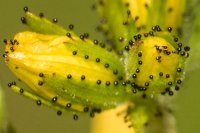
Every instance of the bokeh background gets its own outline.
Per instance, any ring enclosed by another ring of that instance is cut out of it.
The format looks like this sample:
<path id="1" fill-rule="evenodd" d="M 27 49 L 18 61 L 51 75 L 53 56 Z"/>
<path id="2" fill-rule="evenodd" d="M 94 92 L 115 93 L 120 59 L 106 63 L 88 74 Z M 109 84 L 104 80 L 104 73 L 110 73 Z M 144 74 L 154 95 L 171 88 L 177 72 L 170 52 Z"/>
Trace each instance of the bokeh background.
<path id="1" fill-rule="evenodd" d="M 2 56 L 4 46 L 3 39 L 8 39 L 12 38 L 15 33 L 22 31 L 27 30 L 27 27 L 21 23 L 20 18 L 24 15 L 23 8 L 24 6 L 28 6 L 31 11 L 37 14 L 43 12 L 48 19 L 58 18 L 58 24 L 62 25 L 62 26 L 67 28 L 69 24 L 75 24 L 75 32 L 79 35 L 85 32 L 90 33 L 90 38 L 96 39 L 102 39 L 102 36 L 95 31 L 95 27 L 99 24 L 100 17 L 97 12 L 91 9 L 94 0 L 35 0 L 0 0 L 0 53 Z M 72 114 L 64 112 L 62 116 L 57 116 L 55 111 L 46 107 L 42 106 L 40 107 L 36 106 L 35 102 L 27 99 L 14 93 L 7 87 L 7 83 L 16 79 L 8 69 L 5 64 L 3 59 L 1 55 L 0 60 L 0 81 L 2 85 L 2 90 L 3 88 L 5 96 L 6 114 L 7 120 L 18 133 L 85 133 L 89 133 L 90 125 L 90 119 L 87 115 L 80 116 L 80 120 L 74 122 Z M 173 99 L 175 106 L 176 111 L 175 112 L 177 120 L 179 133 L 189 133 L 191 132 L 196 133 L 200 132 L 200 88 L 199 83 L 200 69 L 196 69 L 195 71 L 190 71 L 187 75 L 186 80 L 184 84 L 184 88 L 180 91 L 178 96 Z"/>

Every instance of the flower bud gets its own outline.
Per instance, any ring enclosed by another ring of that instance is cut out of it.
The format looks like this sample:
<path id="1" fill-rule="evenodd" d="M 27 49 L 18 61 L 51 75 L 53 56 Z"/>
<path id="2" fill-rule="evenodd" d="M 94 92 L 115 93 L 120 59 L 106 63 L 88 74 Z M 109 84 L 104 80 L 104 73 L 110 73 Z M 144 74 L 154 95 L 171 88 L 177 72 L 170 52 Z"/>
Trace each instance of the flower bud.
<path id="1" fill-rule="evenodd" d="M 88 111 L 93 112 L 114 107 L 124 101 L 125 95 L 125 89 L 120 81 L 125 75 L 123 66 L 115 54 L 104 49 L 88 40 L 82 40 L 75 36 L 70 37 L 66 36 L 50 35 L 38 34 L 38 33 L 26 31 L 27 32 L 20 32 L 14 36 L 15 43 L 7 42 L 5 50 L 6 54 L 6 61 L 8 66 L 11 70 L 19 79 L 27 84 L 35 94 L 52 102 L 59 106 L 63 107 L 67 106 L 67 107 L 77 111 Z"/>
<path id="2" fill-rule="evenodd" d="M 173 95 L 173 91 L 178 89 L 181 84 L 184 77 L 184 65 L 185 59 L 189 56 L 187 46 L 185 47 L 180 43 L 178 38 L 172 35 L 172 33 L 163 31 L 157 32 L 152 32 L 147 33 L 143 34 L 138 34 L 135 39 L 134 45 L 131 46 L 128 55 L 126 62 L 126 66 L 128 79 L 132 82 L 132 86 L 135 93 L 138 91 L 143 93 L 141 94 L 146 94 L 151 97 L 154 94 L 162 93 L 163 94 L 168 93 L 169 95 Z M 144 97 L 147 95 L 143 95 Z"/>

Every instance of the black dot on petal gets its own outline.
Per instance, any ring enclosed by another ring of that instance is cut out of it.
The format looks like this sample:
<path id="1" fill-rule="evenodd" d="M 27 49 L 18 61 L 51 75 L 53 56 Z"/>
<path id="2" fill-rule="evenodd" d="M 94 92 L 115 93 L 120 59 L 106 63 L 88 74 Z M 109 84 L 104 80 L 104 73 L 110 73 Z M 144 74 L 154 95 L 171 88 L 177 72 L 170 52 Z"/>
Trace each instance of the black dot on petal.
<path id="1" fill-rule="evenodd" d="M 118 81 L 114 81 L 114 85 L 117 86 L 118 85 Z"/>
<path id="2" fill-rule="evenodd" d="M 181 88 L 179 86 L 175 86 L 175 90 L 177 91 Z"/>
<path id="3" fill-rule="evenodd" d="M 85 55 L 85 59 L 88 59 L 90 57 L 87 55 Z"/>
<path id="4" fill-rule="evenodd" d="M 174 38 L 174 42 L 178 42 L 178 38 Z"/>
<path id="5" fill-rule="evenodd" d="M 149 86 L 149 82 L 145 82 L 145 86 Z"/>
<path id="6" fill-rule="evenodd" d="M 43 73 L 39 73 L 39 77 L 44 77 L 44 74 Z"/>
<path id="7" fill-rule="evenodd" d="M 99 86 L 101 84 L 101 80 L 97 80 L 97 82 L 96 82 Z"/>
<path id="8" fill-rule="evenodd" d="M 106 83 L 106 86 L 108 86 L 110 85 L 110 81 L 106 81 L 105 85 Z"/>
<path id="9" fill-rule="evenodd" d="M 58 98 L 56 96 L 52 98 L 52 102 L 56 102 Z"/>
<path id="10" fill-rule="evenodd" d="M 85 80 L 85 75 L 82 75 L 81 78 L 81 80 Z"/>
<path id="11" fill-rule="evenodd" d="M 142 57 L 142 52 L 138 52 L 138 57 Z"/>
<path id="12" fill-rule="evenodd" d="M 104 66 L 106 67 L 104 68 L 109 68 L 109 64 L 106 63 Z"/>
<path id="13" fill-rule="evenodd" d="M 167 31 L 168 30 L 170 32 L 172 32 L 172 27 L 168 27 Z"/>
<path id="14" fill-rule="evenodd" d="M 181 84 L 183 82 L 181 80 L 177 80 L 177 84 Z"/>
<path id="15" fill-rule="evenodd" d="M 168 81 L 168 85 L 172 86 L 170 85 L 174 84 L 170 81 L 169 83 Z"/>
<path id="16" fill-rule="evenodd" d="M 166 74 L 166 78 L 170 78 L 170 75 L 168 74 Z"/>
<path id="17" fill-rule="evenodd" d="M 133 73 L 132 78 L 137 78 L 137 76 L 138 75 L 134 74 Z"/>
<path id="18" fill-rule="evenodd" d="M 161 72 L 160 71 L 159 76 L 163 76 L 163 72 Z"/>
<path id="19" fill-rule="evenodd" d="M 140 59 L 138 62 L 139 65 L 142 65 L 142 61 Z"/>
<path id="20" fill-rule="evenodd" d="M 70 75 L 69 73 L 67 76 L 68 79 L 71 79 L 72 77 L 71 73 Z"/>
<path id="21" fill-rule="evenodd" d="M 152 79 L 153 79 L 153 75 L 150 75 L 149 78 Z"/>
<path id="22" fill-rule="evenodd" d="M 41 86 L 43 85 L 43 81 L 38 81 L 38 85 Z"/>
<path id="23" fill-rule="evenodd" d="M 73 55 L 77 55 L 77 51 L 73 51 L 72 53 Z"/>
<path id="24" fill-rule="evenodd" d="M 96 58 L 96 61 L 97 63 L 101 61 L 100 60 L 99 58 Z"/>
<path id="25" fill-rule="evenodd" d="M 67 103 L 66 106 L 67 108 L 71 108 L 71 103 Z"/>
<path id="26" fill-rule="evenodd" d="M 183 69 L 179 68 L 178 67 L 177 72 L 181 72 L 182 70 Z"/>
<path id="27" fill-rule="evenodd" d="M 68 31 L 66 34 L 67 37 L 71 38 L 71 35 Z"/>

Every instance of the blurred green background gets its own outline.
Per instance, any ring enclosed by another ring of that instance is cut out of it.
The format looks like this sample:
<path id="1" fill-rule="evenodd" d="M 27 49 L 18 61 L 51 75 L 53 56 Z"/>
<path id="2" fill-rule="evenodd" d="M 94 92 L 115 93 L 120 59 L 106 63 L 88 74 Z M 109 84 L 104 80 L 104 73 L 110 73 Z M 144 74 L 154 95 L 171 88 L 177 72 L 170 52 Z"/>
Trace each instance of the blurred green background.
<path id="1" fill-rule="evenodd" d="M 64 27 L 68 27 L 71 23 L 75 25 L 75 32 L 79 35 L 85 32 L 90 32 L 90 38 L 96 39 L 102 38 L 102 36 L 94 31 L 99 21 L 99 17 L 98 12 L 92 11 L 91 7 L 94 2 L 93 0 L 41 0 L 33 0 L 35 1 L 27 0 L 0 0 L 0 36 L 1 46 L 0 48 L 2 56 L 4 46 L 3 39 L 8 39 L 12 38 L 14 34 L 20 31 L 27 30 L 26 26 L 21 24 L 20 17 L 24 15 L 23 8 L 24 6 L 28 6 L 31 11 L 37 14 L 44 11 L 45 16 L 50 19 L 58 18 L 58 23 Z M 44 106 L 38 107 L 34 101 L 28 100 L 14 93 L 7 87 L 7 83 L 16 79 L 11 73 L 5 65 L 5 64 L 3 59 L 1 55 L 0 64 L 0 81 L 3 87 L 5 94 L 6 110 L 6 114 L 8 122 L 12 124 L 17 133 L 85 133 L 89 133 L 89 128 L 90 118 L 84 115 L 79 117 L 81 118 L 77 121 L 73 120 L 72 114 L 65 113 L 61 116 L 57 116 L 55 111 Z M 178 96 L 174 100 L 176 111 L 176 116 L 178 125 L 179 133 L 188 133 L 193 132 L 195 133 L 200 132 L 200 90 L 199 83 L 200 69 L 189 73 L 186 78 L 185 87 L 180 91 Z"/>

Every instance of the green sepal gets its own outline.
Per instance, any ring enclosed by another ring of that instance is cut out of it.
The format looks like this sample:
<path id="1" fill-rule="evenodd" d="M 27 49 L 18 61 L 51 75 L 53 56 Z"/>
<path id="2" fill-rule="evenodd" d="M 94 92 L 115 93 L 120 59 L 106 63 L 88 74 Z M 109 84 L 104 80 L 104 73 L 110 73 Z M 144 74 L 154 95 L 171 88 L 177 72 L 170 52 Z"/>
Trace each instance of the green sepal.
<path id="1" fill-rule="evenodd" d="M 52 22 L 51 22 L 44 17 L 39 17 L 30 12 L 26 12 L 25 15 L 25 23 L 30 29 L 32 31 L 43 34 L 62 35 L 64 35 L 68 32 L 65 29 L 58 25 Z"/>

